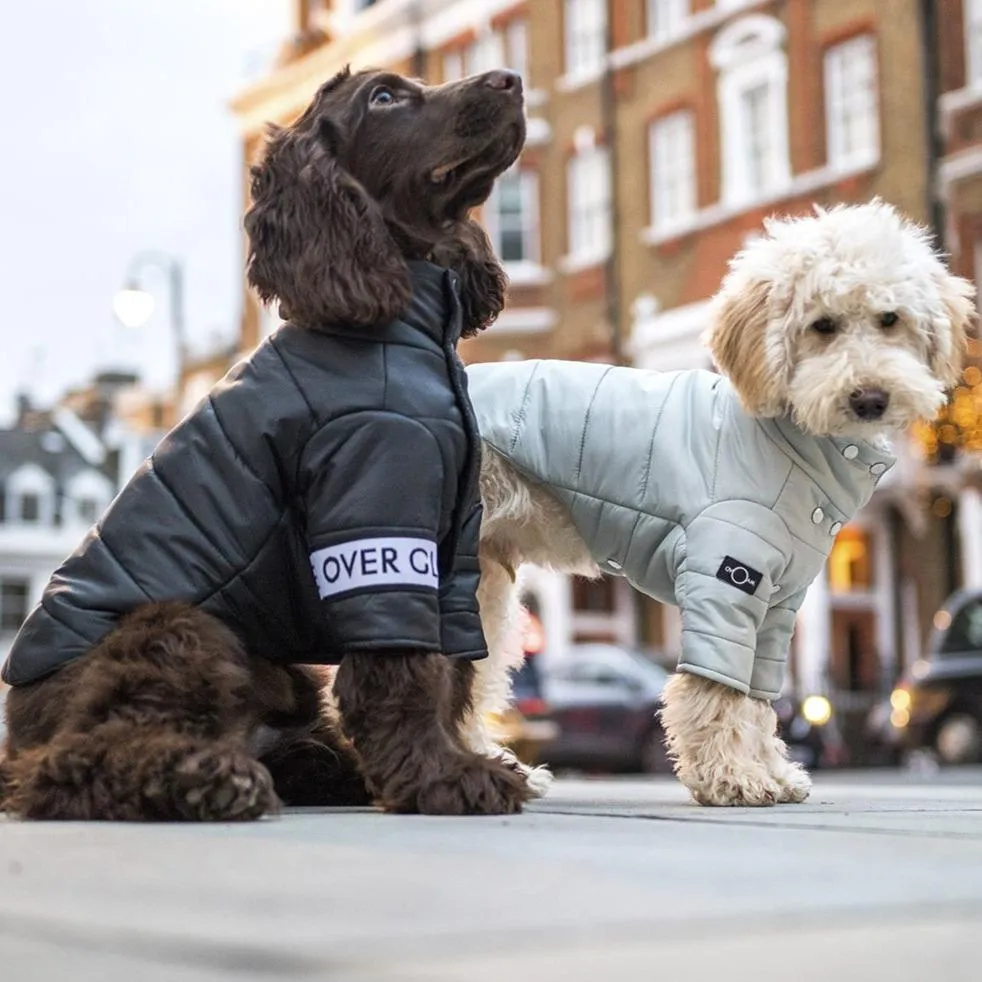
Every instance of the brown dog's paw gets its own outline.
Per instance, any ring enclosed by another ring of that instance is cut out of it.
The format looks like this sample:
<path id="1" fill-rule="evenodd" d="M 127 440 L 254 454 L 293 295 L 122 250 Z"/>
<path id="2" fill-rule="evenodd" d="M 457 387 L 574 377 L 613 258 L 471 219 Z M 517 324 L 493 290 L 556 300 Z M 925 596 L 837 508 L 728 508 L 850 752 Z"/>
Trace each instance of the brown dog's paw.
<path id="1" fill-rule="evenodd" d="M 525 803 L 533 796 L 525 775 L 509 764 L 498 760 L 475 756 L 466 758 L 450 769 L 441 777 L 426 784 L 415 793 L 415 807 L 409 810 L 428 815 L 504 815 L 520 813 Z"/>
<path id="2" fill-rule="evenodd" d="M 163 776 L 156 788 L 148 790 L 148 796 L 154 798 L 164 797 L 179 819 L 194 821 L 236 821 L 253 820 L 278 809 L 279 804 L 270 775 L 266 768 L 248 756 L 232 750 L 207 749 L 191 754 L 178 763 L 170 774 Z"/>

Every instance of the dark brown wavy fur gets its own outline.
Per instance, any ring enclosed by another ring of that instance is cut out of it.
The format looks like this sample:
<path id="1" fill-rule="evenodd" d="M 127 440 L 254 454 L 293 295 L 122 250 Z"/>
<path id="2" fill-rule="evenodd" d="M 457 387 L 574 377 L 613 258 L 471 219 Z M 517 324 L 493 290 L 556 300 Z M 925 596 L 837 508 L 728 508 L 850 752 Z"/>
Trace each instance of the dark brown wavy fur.
<path id="1" fill-rule="evenodd" d="M 293 126 L 271 128 L 262 160 L 252 169 L 252 205 L 244 221 L 249 243 L 248 279 L 265 302 L 279 302 L 282 317 L 312 328 L 331 325 L 368 326 L 393 320 L 405 309 L 411 293 L 405 260 L 428 258 L 460 273 L 465 310 L 464 335 L 469 336 L 490 325 L 504 305 L 506 278 L 485 234 L 467 213 L 486 198 L 497 175 L 514 160 L 524 138 L 524 119 L 511 116 L 500 92 L 476 78 L 437 87 L 424 86 L 385 72 L 369 71 L 353 74 L 345 70 L 325 84 Z M 369 99 L 381 83 L 406 94 L 408 109 L 373 111 Z M 460 178 L 447 188 L 431 181 L 433 169 L 461 158 L 468 160 Z"/>

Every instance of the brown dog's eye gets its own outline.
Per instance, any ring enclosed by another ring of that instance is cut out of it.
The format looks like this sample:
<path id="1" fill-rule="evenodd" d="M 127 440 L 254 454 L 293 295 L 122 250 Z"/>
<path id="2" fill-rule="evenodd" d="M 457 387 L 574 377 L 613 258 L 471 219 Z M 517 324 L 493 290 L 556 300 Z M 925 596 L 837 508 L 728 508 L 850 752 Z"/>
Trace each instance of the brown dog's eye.
<path id="1" fill-rule="evenodd" d="M 385 86 L 377 86 L 371 93 L 369 99 L 369 105 L 387 106 L 395 103 L 396 99 L 392 90 Z"/>
<path id="2" fill-rule="evenodd" d="M 811 329 L 817 333 L 823 335 L 831 335 L 836 332 L 837 326 L 835 321 L 827 317 L 822 317 L 811 324 Z"/>
<path id="3" fill-rule="evenodd" d="M 897 313 L 892 311 L 884 312 L 880 317 L 880 322 L 883 327 L 890 327 L 895 325 L 899 318 Z"/>

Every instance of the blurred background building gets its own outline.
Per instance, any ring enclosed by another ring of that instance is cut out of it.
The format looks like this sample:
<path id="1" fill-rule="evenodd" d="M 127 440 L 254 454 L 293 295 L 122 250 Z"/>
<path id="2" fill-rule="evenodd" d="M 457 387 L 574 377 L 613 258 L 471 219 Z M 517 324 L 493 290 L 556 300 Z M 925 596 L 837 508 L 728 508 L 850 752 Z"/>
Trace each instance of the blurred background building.
<path id="1" fill-rule="evenodd" d="M 698 338 L 728 258 L 760 230 L 765 215 L 882 196 L 934 230 L 957 272 L 978 281 L 982 260 L 982 0 L 299 0 L 293 0 L 293 23 L 272 69 L 233 99 L 243 151 L 242 203 L 248 205 L 248 167 L 260 151 L 267 122 L 290 123 L 321 84 L 346 65 L 385 67 L 436 83 L 503 66 L 524 76 L 529 138 L 520 160 L 500 181 L 482 216 L 511 279 L 508 307 L 492 329 L 463 347 L 469 361 L 541 357 L 587 359 L 661 369 L 713 367 Z M 799 619 L 790 665 L 796 690 L 833 695 L 841 712 L 860 718 L 919 654 L 934 612 L 947 594 L 961 585 L 982 586 L 982 353 L 977 342 L 965 378 L 939 422 L 913 432 L 870 506 L 838 535 L 824 576 L 812 587 Z M 675 657 L 680 631 L 676 611 L 641 598 L 621 579 L 591 583 L 530 570 L 527 582 L 551 649 L 591 640 L 644 645 Z M 115 394 L 116 413 L 129 428 L 147 433 L 184 413 L 231 364 L 275 329 L 279 318 L 243 286 L 239 339 L 231 349 L 182 363 L 180 387 L 165 404 L 132 387 Z M 45 471 L 58 489 L 78 471 L 116 478 L 78 453 L 68 441 L 68 471 Z M 40 485 L 44 448 L 24 452 L 26 473 Z M 66 402 L 78 418 L 87 418 L 74 395 Z M 16 489 L 5 465 L 0 482 Z"/>
<path id="2" fill-rule="evenodd" d="M 37 603 L 52 571 L 73 551 L 128 478 L 150 452 L 162 433 L 147 414 L 148 401 L 133 374 L 105 371 L 85 386 L 67 393 L 55 406 L 45 409 L 35 408 L 27 397 L 21 397 L 13 426 L 0 430 L 0 660 L 5 659 L 9 645 L 29 610 Z"/>
<path id="3" fill-rule="evenodd" d="M 759 231 L 765 215 L 881 195 L 935 230 L 958 273 L 978 280 L 976 248 L 982 241 L 982 3 L 977 0 L 516 0 L 297 0 L 293 36 L 283 47 L 275 70 L 235 99 L 247 164 L 260 151 L 266 121 L 289 123 L 322 82 L 344 66 L 379 66 L 441 82 L 497 67 L 513 68 L 525 79 L 529 121 L 527 149 L 482 212 L 484 221 L 511 277 L 508 309 L 491 329 L 463 349 L 467 360 L 539 357 L 593 359 L 667 370 L 713 366 L 698 339 L 728 257 Z M 860 717 L 918 655 L 937 605 L 958 585 L 982 585 L 981 377 L 977 344 L 973 362 L 940 423 L 914 432 L 870 506 L 837 536 L 825 577 L 814 585 L 800 615 L 792 659 L 792 681 L 798 690 L 832 693 L 841 711 Z M 638 597 L 622 579 L 589 583 L 531 570 L 528 580 L 552 648 L 592 639 L 644 644 L 674 657 L 680 638 L 676 611 Z M 241 347 L 248 349 L 275 327 L 276 318 L 244 293 Z"/>

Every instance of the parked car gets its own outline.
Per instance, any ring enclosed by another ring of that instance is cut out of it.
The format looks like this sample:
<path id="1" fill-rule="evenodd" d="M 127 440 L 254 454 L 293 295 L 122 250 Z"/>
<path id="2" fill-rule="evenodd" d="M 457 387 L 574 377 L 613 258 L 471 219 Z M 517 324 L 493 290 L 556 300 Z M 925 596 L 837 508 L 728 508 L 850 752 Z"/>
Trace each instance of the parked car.
<path id="1" fill-rule="evenodd" d="M 936 614 L 925 657 L 914 664 L 891 694 L 890 723 L 903 753 L 928 752 L 945 764 L 982 763 L 982 589 L 954 593 Z"/>
<path id="2" fill-rule="evenodd" d="M 614 644 L 594 643 L 572 646 L 543 671 L 543 690 L 558 729 L 555 737 L 541 748 L 541 760 L 557 768 L 627 772 L 669 773 L 671 769 L 664 746 L 662 729 L 655 715 L 668 673 L 645 653 Z"/>
<path id="3" fill-rule="evenodd" d="M 556 737 L 541 748 L 541 760 L 557 768 L 622 772 L 671 773 L 672 768 L 664 746 L 664 733 L 657 716 L 668 672 L 651 654 L 612 644 L 584 644 L 574 646 L 545 672 L 543 690 L 558 729 Z M 811 769 L 844 765 L 847 755 L 828 698 L 812 695 L 801 701 L 787 696 L 775 701 L 779 733 L 788 745 L 790 756 Z"/>

